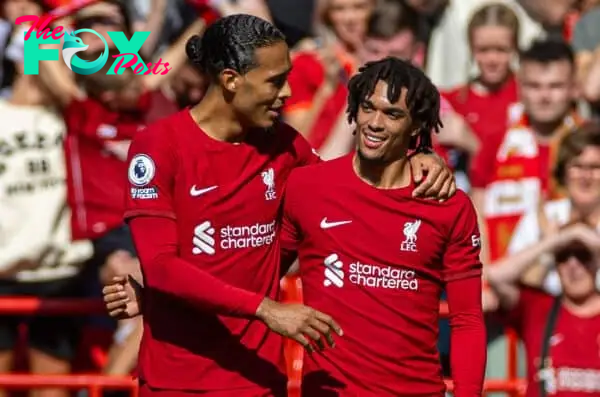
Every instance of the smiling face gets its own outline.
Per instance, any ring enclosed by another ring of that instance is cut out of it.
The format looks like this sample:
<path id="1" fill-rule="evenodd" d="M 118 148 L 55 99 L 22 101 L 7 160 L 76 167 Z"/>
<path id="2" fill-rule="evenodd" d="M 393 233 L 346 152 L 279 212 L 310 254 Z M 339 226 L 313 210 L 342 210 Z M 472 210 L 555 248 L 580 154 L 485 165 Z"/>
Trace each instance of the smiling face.
<path id="1" fill-rule="evenodd" d="M 480 71 L 480 78 L 485 84 L 495 85 L 500 83 L 506 79 L 511 71 L 510 66 L 512 58 L 515 54 L 516 49 L 514 45 L 515 41 L 514 33 L 509 28 L 501 26 L 488 25 L 474 28 L 471 38 L 471 50 L 475 61 Z"/>
<path id="2" fill-rule="evenodd" d="M 359 47 L 366 34 L 368 21 L 373 11 L 373 0 L 329 0 L 327 11 L 327 16 L 336 35 L 340 40 L 348 45 Z"/>
<path id="3" fill-rule="evenodd" d="M 587 209 L 596 207 L 600 205 L 600 147 L 591 145 L 584 148 L 580 155 L 572 159 L 566 164 L 565 171 L 565 186 L 569 195 L 575 206 Z"/>
<path id="4" fill-rule="evenodd" d="M 271 45 L 256 49 L 254 56 L 254 66 L 246 73 L 242 75 L 228 69 L 224 70 L 222 81 L 225 89 L 232 94 L 231 104 L 239 117 L 247 126 L 267 128 L 273 126 L 279 115 L 286 99 L 290 97 L 291 91 L 287 78 L 291 68 L 291 62 L 287 45 L 284 41 L 279 41 Z"/>
<path id="5" fill-rule="evenodd" d="M 391 103 L 388 94 L 388 84 L 383 81 L 378 81 L 373 94 L 363 100 L 359 107 L 356 119 L 358 137 L 357 152 L 362 159 L 383 164 L 389 163 L 397 160 L 405 155 L 412 137 L 417 135 L 419 130 L 416 126 L 406 102 L 406 89 L 402 88 L 401 94 L 396 102 Z"/>

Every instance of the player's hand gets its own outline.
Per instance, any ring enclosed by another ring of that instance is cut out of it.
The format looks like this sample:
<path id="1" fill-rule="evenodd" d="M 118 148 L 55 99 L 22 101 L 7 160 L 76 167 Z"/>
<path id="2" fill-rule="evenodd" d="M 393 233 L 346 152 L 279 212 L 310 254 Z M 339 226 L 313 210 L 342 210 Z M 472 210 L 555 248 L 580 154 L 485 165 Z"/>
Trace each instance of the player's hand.
<path id="1" fill-rule="evenodd" d="M 441 157 L 434 153 L 430 154 L 417 153 L 410 157 L 410 161 L 414 179 L 418 186 L 413 192 L 413 197 L 420 197 L 433 198 L 443 202 L 454 195 L 456 191 L 456 185 L 453 173 Z M 424 178 L 425 170 L 428 175 Z"/>
<path id="2" fill-rule="evenodd" d="M 102 291 L 106 308 L 110 316 L 117 319 L 126 319 L 135 317 L 141 313 L 141 287 L 131 276 L 117 276 L 112 278 L 111 283 L 105 286 Z"/>
<path id="3" fill-rule="evenodd" d="M 281 335 L 295 340 L 306 348 L 310 352 L 314 351 L 315 345 L 319 351 L 325 349 L 325 342 L 331 347 L 336 346 L 333 337 L 333 333 L 341 336 L 343 333 L 340 326 L 328 315 L 301 304 L 285 304 L 276 302 L 266 297 L 257 309 L 256 316 L 268 326 L 272 330 Z"/>

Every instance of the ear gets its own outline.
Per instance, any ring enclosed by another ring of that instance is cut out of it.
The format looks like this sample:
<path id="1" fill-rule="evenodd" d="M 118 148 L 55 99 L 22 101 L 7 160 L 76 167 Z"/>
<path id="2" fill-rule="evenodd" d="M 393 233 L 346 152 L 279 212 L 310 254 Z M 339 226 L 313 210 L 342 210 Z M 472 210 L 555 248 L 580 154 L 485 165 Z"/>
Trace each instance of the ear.
<path id="1" fill-rule="evenodd" d="M 231 93 L 235 93 L 240 88 L 242 76 L 234 70 L 230 69 L 224 69 L 219 76 L 219 80 L 223 88 Z"/>

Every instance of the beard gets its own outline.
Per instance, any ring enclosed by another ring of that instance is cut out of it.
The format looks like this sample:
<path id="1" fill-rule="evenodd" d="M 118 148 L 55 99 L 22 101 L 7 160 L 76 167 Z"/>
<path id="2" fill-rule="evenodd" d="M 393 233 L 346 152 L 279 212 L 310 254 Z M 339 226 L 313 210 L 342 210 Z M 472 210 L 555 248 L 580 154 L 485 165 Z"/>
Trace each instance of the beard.
<path id="1" fill-rule="evenodd" d="M 370 167 L 382 167 L 390 163 L 390 161 L 386 160 L 384 156 L 383 155 L 375 158 L 367 157 L 363 152 L 360 147 L 358 147 L 356 152 L 360 162 Z"/>

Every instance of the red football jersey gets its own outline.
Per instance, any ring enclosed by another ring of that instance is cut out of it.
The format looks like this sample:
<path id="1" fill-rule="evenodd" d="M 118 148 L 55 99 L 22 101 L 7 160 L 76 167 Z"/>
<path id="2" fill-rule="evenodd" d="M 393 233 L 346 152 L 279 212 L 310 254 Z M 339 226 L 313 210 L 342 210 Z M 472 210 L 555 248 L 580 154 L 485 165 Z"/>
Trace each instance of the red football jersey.
<path id="1" fill-rule="evenodd" d="M 129 184 L 126 207 L 126 218 L 141 216 L 167 217 L 176 220 L 179 240 L 177 245 L 178 257 L 193 267 L 207 273 L 232 286 L 277 300 L 280 276 L 279 267 L 280 244 L 278 234 L 281 216 L 280 205 L 284 187 L 290 171 L 295 167 L 318 161 L 318 157 L 303 138 L 287 124 L 278 124 L 275 128 L 250 131 L 244 143 L 232 144 L 212 139 L 198 127 L 187 109 L 152 125 L 135 138 L 130 149 Z M 139 359 L 140 375 L 151 387 L 174 390 L 203 391 L 234 391 L 238 395 L 268 395 L 278 386 L 285 385 L 281 337 L 271 332 L 258 320 L 214 314 L 180 298 L 173 298 L 152 290 L 153 286 L 145 274 L 147 291 L 144 297 L 144 330 Z M 147 272 L 147 264 L 142 260 L 142 271 Z M 166 279 L 153 281 L 158 284 L 170 282 Z M 199 282 L 198 289 L 205 288 Z"/>
<path id="2" fill-rule="evenodd" d="M 336 347 L 306 357 L 303 384 L 303 396 L 330 396 L 332 391 L 344 396 L 376 397 L 391 396 L 443 396 L 445 390 L 437 347 L 440 294 L 445 281 L 481 276 L 479 234 L 475 210 L 468 197 L 461 190 L 445 203 L 411 198 L 413 186 L 397 189 L 381 190 L 367 184 L 354 173 L 351 155 L 292 172 L 286 190 L 282 243 L 283 248 L 298 249 L 305 304 L 331 315 L 342 327 L 344 336 L 336 338 Z"/>
<path id="3" fill-rule="evenodd" d="M 123 206 L 125 187 L 123 176 L 127 169 L 127 163 L 109 152 L 104 145 L 109 141 L 130 141 L 143 124 L 143 120 L 130 117 L 126 118 L 118 113 L 110 111 L 94 99 L 89 98 L 82 101 L 72 101 L 65 111 L 65 120 L 67 131 L 65 142 L 65 151 L 67 170 L 68 201 L 72 210 L 71 221 L 73 239 L 93 239 L 122 224 Z"/>
<path id="4" fill-rule="evenodd" d="M 553 297 L 541 291 L 523 287 L 518 305 L 510 315 L 511 319 L 523 341 L 527 352 L 527 366 L 528 380 L 527 397 L 539 397 L 540 386 L 537 380 L 540 376 L 546 380 L 546 390 L 548 395 L 559 397 L 591 397 L 600 395 L 600 315 L 586 318 L 576 316 L 563 306 L 559 311 L 553 332 L 549 342 L 550 346 L 548 357 L 551 364 L 549 369 L 545 373 L 541 374 L 538 369 L 542 345 L 542 340 L 549 312 L 553 304 Z"/>
<path id="5" fill-rule="evenodd" d="M 475 135 L 479 138 L 481 146 L 479 151 L 470 162 L 469 176 L 471 184 L 478 188 L 484 188 L 493 176 L 493 163 L 498 149 L 506 132 L 509 106 L 518 101 L 518 88 L 515 76 L 511 76 L 499 90 L 486 95 L 482 95 L 473 89 L 471 85 L 461 87 L 443 94 L 457 113 L 463 116 Z"/>

